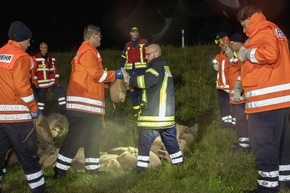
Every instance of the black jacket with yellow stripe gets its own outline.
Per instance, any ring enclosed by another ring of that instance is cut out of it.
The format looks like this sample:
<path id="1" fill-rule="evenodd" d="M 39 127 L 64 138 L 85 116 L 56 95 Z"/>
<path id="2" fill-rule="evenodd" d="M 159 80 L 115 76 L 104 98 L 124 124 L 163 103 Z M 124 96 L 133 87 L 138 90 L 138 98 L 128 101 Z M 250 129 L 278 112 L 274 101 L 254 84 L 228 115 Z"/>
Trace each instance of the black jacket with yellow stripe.
<path id="1" fill-rule="evenodd" d="M 164 129 L 175 125 L 175 112 L 174 89 L 173 78 L 168 65 L 166 63 L 161 56 L 151 60 L 148 64 L 148 68 L 144 75 L 138 76 L 132 76 L 130 79 L 130 85 L 139 88 L 143 89 L 142 102 L 140 105 L 142 107 L 138 117 L 138 127 L 146 128 L 151 129 Z"/>

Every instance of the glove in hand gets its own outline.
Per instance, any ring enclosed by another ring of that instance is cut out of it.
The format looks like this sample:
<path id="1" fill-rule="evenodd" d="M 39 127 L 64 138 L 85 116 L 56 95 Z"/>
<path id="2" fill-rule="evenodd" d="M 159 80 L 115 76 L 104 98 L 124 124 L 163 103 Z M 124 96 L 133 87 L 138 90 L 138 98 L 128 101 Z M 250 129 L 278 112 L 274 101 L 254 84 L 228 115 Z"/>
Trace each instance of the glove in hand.
<path id="1" fill-rule="evenodd" d="M 129 85 L 130 80 L 130 76 L 128 72 L 125 72 L 127 71 L 123 68 L 121 68 L 121 70 L 123 74 L 124 81 L 126 85 Z"/>
<path id="2" fill-rule="evenodd" d="M 223 44 L 222 48 L 225 52 L 226 56 L 227 54 L 228 59 L 234 58 L 233 57 L 234 55 L 232 50 L 227 44 Z"/>
<path id="3" fill-rule="evenodd" d="M 250 55 L 251 49 L 246 49 L 245 47 L 241 46 L 241 47 L 237 54 L 238 54 L 238 57 L 240 61 L 244 62 L 245 60 L 249 60 L 250 59 Z"/>
<path id="4" fill-rule="evenodd" d="M 43 114 L 42 110 L 38 109 L 38 111 L 33 113 L 31 113 L 31 117 L 34 119 L 37 119 L 40 114 L 42 114 L 43 116 Z"/>
<path id="5" fill-rule="evenodd" d="M 115 71 L 116 73 L 116 79 L 123 79 L 123 75 L 121 70 L 117 70 Z"/>
<path id="6" fill-rule="evenodd" d="M 233 95 L 233 100 L 237 102 L 240 102 L 241 100 L 241 93 L 243 92 L 243 88 L 241 83 L 240 81 L 236 81 L 236 82 Z"/>
<path id="7" fill-rule="evenodd" d="M 213 67 L 215 71 L 218 71 L 218 64 L 214 63 L 216 64 L 213 64 Z"/>

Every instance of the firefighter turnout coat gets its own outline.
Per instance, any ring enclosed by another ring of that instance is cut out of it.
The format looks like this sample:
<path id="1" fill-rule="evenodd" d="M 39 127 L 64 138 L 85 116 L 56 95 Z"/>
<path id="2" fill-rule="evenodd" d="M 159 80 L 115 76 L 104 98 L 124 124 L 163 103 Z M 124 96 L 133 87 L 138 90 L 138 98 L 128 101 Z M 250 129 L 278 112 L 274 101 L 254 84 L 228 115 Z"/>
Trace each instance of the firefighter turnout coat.
<path id="1" fill-rule="evenodd" d="M 32 83 L 38 88 L 48 88 L 58 84 L 59 80 L 59 74 L 56 67 L 56 60 L 54 56 L 52 54 L 48 53 L 46 58 L 44 58 L 41 53 L 34 55 L 34 57 L 37 62 L 35 66 L 32 71 Z"/>
<path id="2" fill-rule="evenodd" d="M 30 112 L 33 113 L 37 112 L 38 107 L 34 98 L 33 90 L 32 90 L 30 82 L 31 76 L 30 72 L 34 65 L 34 61 L 32 57 L 22 50 L 19 44 L 15 41 L 9 40 L 7 44 L 0 49 L 0 87 L 1 85 L 0 94 L 0 123 L 6 123 L 25 122 L 32 121 L 32 118 Z"/>
<path id="3" fill-rule="evenodd" d="M 249 38 L 245 43 L 243 47 L 251 49 L 250 56 L 250 61 L 248 60 L 244 61 L 241 71 L 241 79 L 246 98 L 245 113 L 255 113 L 290 107 L 290 78 L 289 74 L 290 70 L 290 63 L 288 41 L 283 32 L 273 23 L 266 20 L 265 16 L 261 13 L 256 13 L 250 18 L 246 32 L 246 34 Z"/>
<path id="4" fill-rule="evenodd" d="M 105 98 L 104 94 L 105 90 L 105 82 L 111 82 L 115 80 L 116 75 L 115 71 L 107 71 L 103 69 L 102 59 L 97 49 L 91 45 L 88 41 L 84 41 L 78 50 L 75 56 L 72 61 L 72 67 L 71 74 L 67 91 L 67 110 L 84 112 L 94 114 L 98 114 L 105 115 Z"/>
<path id="5" fill-rule="evenodd" d="M 148 63 L 148 68 L 144 75 L 138 76 L 132 76 L 130 79 L 130 85 L 139 88 L 143 89 L 142 99 L 141 106 L 141 111 L 138 116 L 138 127 L 153 129 L 164 129 L 175 125 L 175 112 L 174 89 L 173 78 L 170 70 L 168 65 L 164 61 L 161 56 L 159 56 Z"/>

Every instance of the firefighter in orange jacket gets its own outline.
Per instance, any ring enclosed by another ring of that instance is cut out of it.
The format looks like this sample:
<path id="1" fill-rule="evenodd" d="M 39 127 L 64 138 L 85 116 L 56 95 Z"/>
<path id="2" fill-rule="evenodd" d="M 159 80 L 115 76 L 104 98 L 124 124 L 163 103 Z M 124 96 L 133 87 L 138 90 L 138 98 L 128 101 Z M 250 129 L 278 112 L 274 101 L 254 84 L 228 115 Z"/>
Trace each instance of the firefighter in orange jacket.
<path id="1" fill-rule="evenodd" d="M 251 152 L 250 145 L 248 134 L 248 126 L 246 118 L 245 109 L 245 97 L 242 88 L 240 80 L 240 73 L 242 65 L 242 61 L 239 61 L 235 53 L 238 51 L 243 44 L 245 39 L 243 35 L 239 33 L 234 33 L 230 38 L 230 44 L 223 47 L 223 49 L 226 53 L 229 59 L 230 63 L 229 78 L 228 77 L 230 90 L 229 92 L 230 100 L 230 105 L 231 103 L 233 117 L 235 118 L 235 130 L 237 134 L 238 140 L 238 144 L 233 147 L 232 151 L 243 152 Z"/>
<path id="2" fill-rule="evenodd" d="M 35 86 L 36 87 L 37 103 L 39 107 L 40 110 L 44 111 L 45 109 L 46 96 L 49 88 L 50 89 L 51 88 L 56 97 L 58 101 L 58 108 L 60 113 L 65 114 L 66 110 L 66 106 L 65 93 L 63 89 L 59 84 L 59 79 L 60 77 L 57 69 L 55 57 L 50 53 L 48 51 L 48 47 L 47 43 L 41 41 L 40 46 L 40 52 L 35 55 L 34 56 L 34 57 L 37 62 L 35 66 L 32 71 L 32 82 Z"/>
<path id="3" fill-rule="evenodd" d="M 36 103 L 30 82 L 31 77 L 30 72 L 34 64 L 34 59 L 25 52 L 30 45 L 30 40 L 32 36 L 32 33 L 26 25 L 19 21 L 11 23 L 8 33 L 9 38 L 9 42 L 0 49 L 0 101 L 0 163 L 4 163 L 6 153 L 11 144 L 13 145 L 19 157 L 29 186 L 32 193 L 39 193 L 46 192 L 45 182 L 43 172 L 39 163 L 39 159 L 37 153 L 37 145 L 36 132 L 34 128 L 33 119 L 35 120 L 41 112 Z M 0 172 L 0 192 L 2 192 L 1 187 L 2 187 L 3 171 L 1 167 Z"/>
<path id="4" fill-rule="evenodd" d="M 101 137 L 102 117 L 105 113 L 105 97 L 104 95 L 105 83 L 111 82 L 118 78 L 122 80 L 123 76 L 120 70 L 112 71 L 107 71 L 103 69 L 102 59 L 96 47 L 100 47 L 101 35 L 101 30 L 99 27 L 89 24 L 84 30 L 83 36 L 84 40 L 72 61 L 72 67 L 71 74 L 67 91 L 67 113 L 69 124 L 69 129 L 62 146 L 57 157 L 57 162 L 55 168 L 54 167 L 55 173 L 54 178 L 57 179 L 65 175 L 66 171 L 69 169 L 73 159 L 80 147 L 84 147 L 85 164 L 85 168 L 88 173 L 95 174 L 100 174 L 104 172 L 100 170 L 100 159 L 99 150 Z"/>
<path id="5" fill-rule="evenodd" d="M 273 23 L 268 21 L 260 9 L 252 6 L 242 8 L 238 14 L 237 18 L 243 28 L 243 30 L 249 38 L 241 48 L 238 53 L 238 57 L 243 63 L 241 71 L 241 79 L 246 98 L 245 111 L 248 115 L 249 136 L 252 150 L 256 159 L 256 165 L 258 172 L 258 181 L 257 190 L 250 190 L 244 192 L 279 192 L 279 187 L 290 188 L 290 128 L 289 123 L 290 97 L 290 59 L 288 41 L 282 30 Z"/>
<path id="6" fill-rule="evenodd" d="M 122 67 L 128 72 L 130 76 L 137 76 L 142 75 L 144 74 L 146 69 L 147 69 L 147 61 L 145 57 L 145 51 L 150 43 L 145 39 L 141 39 L 139 33 L 139 29 L 136 27 L 132 27 L 130 31 L 131 41 L 127 42 L 122 53 L 121 58 L 121 63 L 120 65 L 121 69 Z M 131 87 L 129 91 L 131 101 L 133 106 L 134 114 L 136 117 L 140 109 L 140 103 L 142 100 L 142 89 L 138 88 Z"/>
<path id="7" fill-rule="evenodd" d="M 218 91 L 218 102 L 220 113 L 222 120 L 222 126 L 225 128 L 233 128 L 235 123 L 231 114 L 231 106 L 229 100 L 229 81 L 228 79 L 229 75 L 230 63 L 228 57 L 227 57 L 225 52 L 222 48 L 223 44 L 229 44 L 229 38 L 226 32 L 220 32 L 216 35 L 215 42 L 220 49 L 219 53 L 215 56 L 214 65 L 218 66 L 216 67 L 217 73 L 216 88 Z"/>

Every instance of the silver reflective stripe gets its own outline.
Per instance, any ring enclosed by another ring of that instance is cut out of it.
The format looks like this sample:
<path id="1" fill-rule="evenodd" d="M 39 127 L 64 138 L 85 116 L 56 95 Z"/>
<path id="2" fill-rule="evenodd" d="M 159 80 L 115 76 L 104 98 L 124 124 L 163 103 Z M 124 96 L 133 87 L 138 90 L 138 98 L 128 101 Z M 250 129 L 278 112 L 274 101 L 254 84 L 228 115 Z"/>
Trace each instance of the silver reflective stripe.
<path id="1" fill-rule="evenodd" d="M 100 161 L 100 159 L 98 158 L 85 158 L 85 162 L 95 163 L 99 163 Z"/>
<path id="2" fill-rule="evenodd" d="M 30 110 L 26 107 L 28 106 L 21 105 L 0 105 L 0 111 L 28 111 Z"/>
<path id="3" fill-rule="evenodd" d="M 104 109 L 96 107 L 89 106 L 85 105 L 77 104 L 67 104 L 67 109 L 76 109 L 88 111 L 93 112 L 100 113 L 104 113 L 105 111 Z"/>
<path id="4" fill-rule="evenodd" d="M 265 177 L 274 178 L 279 176 L 279 171 L 263 172 L 265 171 L 258 171 L 259 175 L 263 177 Z"/>
<path id="5" fill-rule="evenodd" d="M 35 58 L 36 61 L 45 61 L 45 59 L 43 58 Z"/>
<path id="6" fill-rule="evenodd" d="M 137 160 L 145 161 L 149 161 L 150 157 L 148 156 L 142 156 L 138 155 L 137 158 Z"/>
<path id="7" fill-rule="evenodd" d="M 181 158 L 176 158 L 172 159 L 172 164 L 181 163 L 183 162 L 183 157 L 179 157 Z"/>
<path id="8" fill-rule="evenodd" d="M 279 165 L 279 171 L 290 171 L 290 165 Z"/>
<path id="9" fill-rule="evenodd" d="M 290 181 L 290 175 L 279 175 L 279 181 Z"/>
<path id="10" fill-rule="evenodd" d="M 91 164 L 90 165 L 86 165 L 85 168 L 85 169 L 89 170 L 93 170 L 98 169 L 100 168 L 100 164 L 93 164 L 95 165 Z"/>
<path id="11" fill-rule="evenodd" d="M 26 103 L 30 102 L 34 100 L 34 94 L 31 94 L 31 95 L 24 97 L 20 97 L 22 100 L 23 101 Z"/>
<path id="12" fill-rule="evenodd" d="M 175 158 L 182 156 L 182 152 L 180 151 L 178 151 L 178 152 L 170 155 L 170 156 L 172 159 Z"/>
<path id="13" fill-rule="evenodd" d="M 66 171 L 71 167 L 57 162 L 56 165 L 57 169 L 58 168 Z"/>
<path id="14" fill-rule="evenodd" d="M 27 114 L 0 114 L 0 120 L 30 120 L 32 118 L 30 113 L 25 113 Z"/>
<path id="15" fill-rule="evenodd" d="M 246 98 L 254 97 L 257 96 L 261 96 L 261 95 L 273 93 L 287 90 L 290 90 L 290 83 L 286 83 L 288 84 L 283 84 L 275 86 L 273 86 L 265 88 L 254 90 L 250 91 L 245 93 Z"/>
<path id="16" fill-rule="evenodd" d="M 104 82 L 107 77 L 107 73 L 108 75 L 107 71 L 103 70 L 103 74 L 99 81 L 100 82 Z"/>
<path id="17" fill-rule="evenodd" d="M 93 99 L 86 98 L 82 97 L 74 96 L 68 96 L 67 99 L 67 101 L 79 102 L 91 104 L 101 106 L 103 106 L 104 108 L 105 104 L 105 103 L 101 101 Z"/>
<path id="18" fill-rule="evenodd" d="M 273 181 L 275 182 L 272 181 L 258 180 L 258 184 L 261 186 L 268 187 L 266 188 L 271 188 L 278 187 L 278 181 Z"/>
<path id="19" fill-rule="evenodd" d="M 256 64 L 260 64 L 260 63 L 255 57 L 255 53 L 257 48 L 253 48 L 255 49 L 251 49 L 250 56 L 250 60 L 251 62 Z"/>
<path id="20" fill-rule="evenodd" d="M 138 160 L 137 164 L 137 166 L 142 167 L 143 167 L 147 168 L 149 164 L 145 162 L 139 162 Z"/>
<path id="21" fill-rule="evenodd" d="M 290 102 L 290 95 L 286 96 L 279 97 L 263 100 L 262 100 L 254 102 L 248 102 L 245 104 L 245 108 L 250 108 L 261 107 L 277 104 L 281 104 L 286 102 Z"/>
<path id="22" fill-rule="evenodd" d="M 62 101 L 65 100 L 65 97 L 60 97 L 62 98 L 58 98 L 58 101 Z"/>
<path id="23" fill-rule="evenodd" d="M 64 156 L 60 154 L 58 154 L 57 159 L 58 159 L 62 161 L 67 163 L 71 163 L 72 161 L 72 159 Z"/>
<path id="24" fill-rule="evenodd" d="M 43 175 L 43 171 L 41 169 L 40 171 L 32 174 L 25 175 L 27 180 L 33 180 L 37 178 L 38 178 Z"/>
<path id="25" fill-rule="evenodd" d="M 45 181 L 43 176 L 39 181 L 33 183 L 29 183 L 30 188 L 33 189 L 34 189 L 41 186 L 45 184 Z"/>

